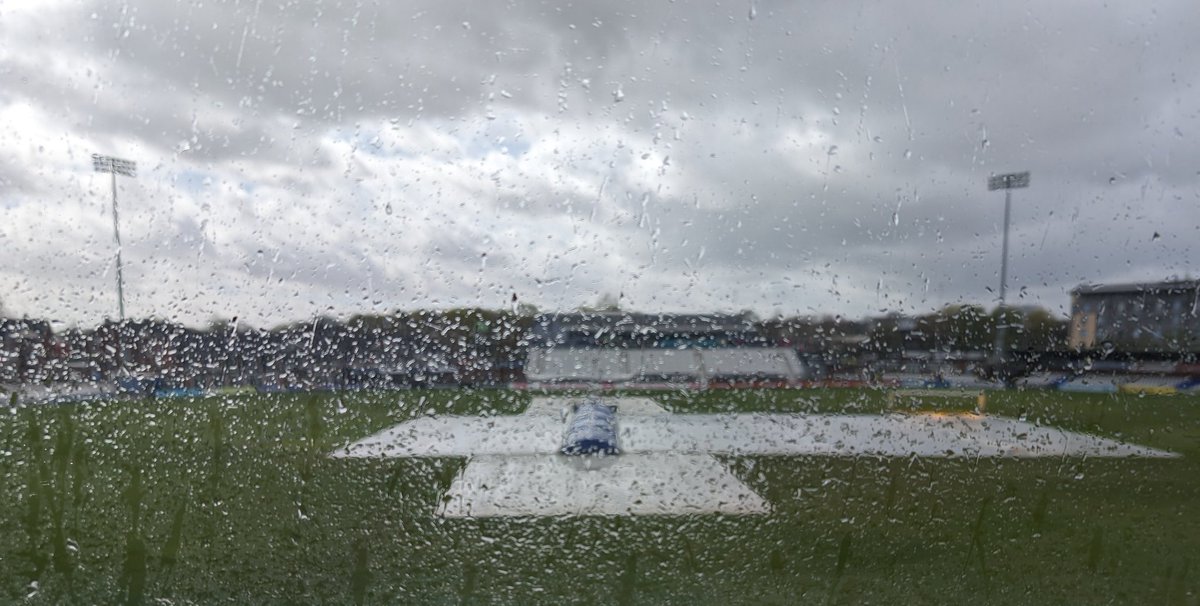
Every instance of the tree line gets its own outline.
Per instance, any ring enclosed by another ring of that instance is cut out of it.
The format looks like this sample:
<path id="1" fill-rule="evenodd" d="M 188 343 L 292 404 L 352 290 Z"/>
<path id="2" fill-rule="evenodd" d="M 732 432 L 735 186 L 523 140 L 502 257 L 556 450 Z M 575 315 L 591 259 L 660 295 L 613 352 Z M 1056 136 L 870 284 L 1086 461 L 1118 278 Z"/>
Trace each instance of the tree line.
<path id="1" fill-rule="evenodd" d="M 103 381 L 122 376 L 153 377 L 169 385 L 202 387 L 253 384 L 287 387 L 412 380 L 416 383 L 433 376 L 468 383 L 504 382 L 519 377 L 530 346 L 534 325 L 540 317 L 532 306 L 523 305 L 510 310 L 463 308 L 352 315 L 344 320 L 325 316 L 268 328 L 256 328 L 235 319 L 217 319 L 200 328 L 160 319 L 107 321 L 93 328 L 54 331 L 47 320 L 0 318 L 0 383 L 39 383 L 63 381 Z M 757 344 L 795 348 L 802 353 L 836 355 L 869 353 L 882 357 L 902 355 L 906 351 L 991 351 L 998 325 L 1006 326 L 1007 348 L 1017 351 L 1065 351 L 1067 322 L 1042 309 L 987 309 L 978 305 L 952 305 L 916 317 L 897 314 L 853 320 L 832 316 L 756 319 Z M 614 305 L 605 313 L 623 313 Z"/>

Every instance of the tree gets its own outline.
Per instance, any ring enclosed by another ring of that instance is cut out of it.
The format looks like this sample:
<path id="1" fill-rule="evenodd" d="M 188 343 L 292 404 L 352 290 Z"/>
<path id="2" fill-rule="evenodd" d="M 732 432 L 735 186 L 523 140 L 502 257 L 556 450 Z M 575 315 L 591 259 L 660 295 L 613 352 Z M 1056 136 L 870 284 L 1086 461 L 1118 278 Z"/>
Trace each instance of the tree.
<path id="1" fill-rule="evenodd" d="M 994 315 L 989 315 L 981 305 L 965 305 L 956 308 L 949 316 L 947 324 L 952 348 L 969 351 L 980 351 L 992 349 L 996 323 Z M 946 312 L 952 308 L 947 308 Z"/>
<path id="2" fill-rule="evenodd" d="M 579 311 L 590 312 L 613 312 L 620 311 L 620 299 L 623 298 L 623 294 L 613 295 L 609 292 L 605 292 L 599 296 L 596 303 L 592 306 L 581 306 Z"/>
<path id="3" fill-rule="evenodd" d="M 1037 308 L 1026 313 L 1023 319 L 1023 324 L 1020 337 L 1014 340 L 1014 348 L 1029 351 L 1055 351 L 1064 349 L 1066 344 L 1068 329 L 1068 320 L 1055 317 L 1051 312 L 1041 308 Z"/>

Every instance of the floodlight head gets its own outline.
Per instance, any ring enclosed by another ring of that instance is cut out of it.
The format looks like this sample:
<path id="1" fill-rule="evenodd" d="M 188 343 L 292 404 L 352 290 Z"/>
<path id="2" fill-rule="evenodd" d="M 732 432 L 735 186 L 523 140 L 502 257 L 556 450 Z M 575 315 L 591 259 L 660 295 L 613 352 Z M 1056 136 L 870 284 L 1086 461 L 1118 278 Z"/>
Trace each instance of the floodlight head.
<path id="1" fill-rule="evenodd" d="M 989 176 L 988 183 L 989 192 L 1001 189 L 1008 189 L 1025 188 L 1029 186 L 1030 174 L 1029 170 L 1018 173 L 1013 173 Z"/>
<path id="2" fill-rule="evenodd" d="M 94 154 L 92 155 L 94 171 L 108 173 L 113 173 L 129 177 L 136 177 L 136 162 L 104 155 Z"/>

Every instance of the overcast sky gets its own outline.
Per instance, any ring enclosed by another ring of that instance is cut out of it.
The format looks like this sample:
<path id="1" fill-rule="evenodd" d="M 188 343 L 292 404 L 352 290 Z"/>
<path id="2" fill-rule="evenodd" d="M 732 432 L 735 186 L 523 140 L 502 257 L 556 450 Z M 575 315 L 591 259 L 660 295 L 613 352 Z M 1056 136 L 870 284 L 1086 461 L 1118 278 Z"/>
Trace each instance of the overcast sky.
<path id="1" fill-rule="evenodd" d="M 260 327 L 309 317 L 452 306 L 509 307 L 514 297 L 543 309 L 570 309 L 618 294 L 624 307 L 645 311 L 755 311 L 762 315 L 915 313 L 958 302 L 997 302 L 1004 194 L 985 190 L 988 174 L 1030 169 L 1033 183 L 1013 196 L 1009 300 L 1066 312 L 1070 290 L 1080 283 L 1154 280 L 1200 274 L 1200 3 L 1195 2 L 756 2 L 336 2 L 0 1 L 0 304 L 5 312 L 89 327 L 117 313 L 109 176 L 92 173 L 92 152 L 136 160 L 139 176 L 118 183 L 127 313 L 198 324 L 234 316 Z"/>

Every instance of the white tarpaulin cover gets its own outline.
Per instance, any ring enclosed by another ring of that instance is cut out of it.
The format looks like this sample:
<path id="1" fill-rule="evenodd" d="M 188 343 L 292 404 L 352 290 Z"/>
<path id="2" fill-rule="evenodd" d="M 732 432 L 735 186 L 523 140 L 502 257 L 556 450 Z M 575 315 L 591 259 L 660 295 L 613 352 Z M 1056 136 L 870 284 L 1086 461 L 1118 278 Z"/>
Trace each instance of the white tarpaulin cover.
<path id="1" fill-rule="evenodd" d="M 1176 457 L 1174 453 L 1008 418 L 962 413 L 937 413 L 865 415 L 768 413 L 720 414 L 672 414 L 645 398 L 606 398 L 604 402 L 616 404 L 620 455 L 609 457 L 569 457 L 558 454 L 572 400 L 567 398 L 536 398 L 527 411 L 521 415 L 481 417 L 422 417 L 405 422 L 330 453 L 337 458 L 417 457 L 469 457 L 468 463 L 452 484 L 437 513 L 449 517 L 719 513 L 740 514 L 769 512 L 769 505 L 723 466 L 713 455 L 777 455 L 973 457 Z"/>
<path id="2" fill-rule="evenodd" d="M 451 485 L 436 513 L 446 517 L 540 516 L 586 515 L 675 515 L 709 513 L 740 514 L 769 513 L 769 504 L 711 456 L 670 453 L 657 453 L 599 457 L 571 457 L 559 455 L 512 456 L 474 456 Z"/>

